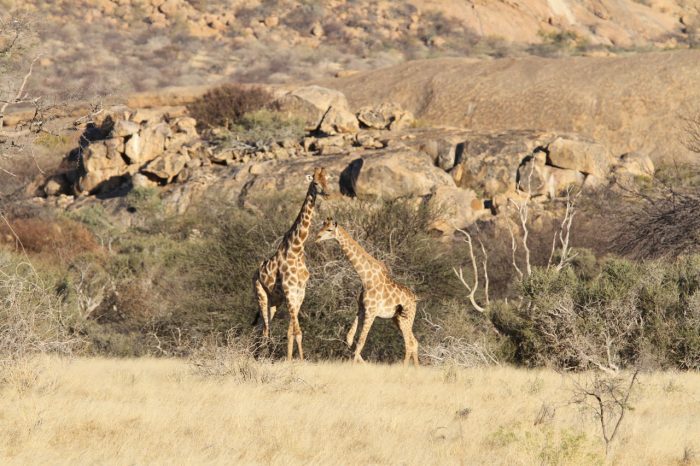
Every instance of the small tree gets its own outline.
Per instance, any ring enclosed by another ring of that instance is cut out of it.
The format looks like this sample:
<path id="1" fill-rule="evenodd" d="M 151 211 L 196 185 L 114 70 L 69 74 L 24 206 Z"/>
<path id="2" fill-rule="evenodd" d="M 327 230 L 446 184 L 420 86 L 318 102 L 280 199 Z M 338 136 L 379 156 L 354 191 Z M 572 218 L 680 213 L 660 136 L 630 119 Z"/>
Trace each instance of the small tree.
<path id="1" fill-rule="evenodd" d="M 616 438 L 626 413 L 634 408 L 629 404 L 632 392 L 638 380 L 639 370 L 637 369 L 633 373 L 628 382 L 624 376 L 618 375 L 606 375 L 600 372 L 595 372 L 586 381 L 574 380 L 574 395 L 573 402 L 580 405 L 583 411 L 591 413 L 600 425 L 602 437 L 605 443 L 606 457 L 610 451 L 611 444 Z"/>

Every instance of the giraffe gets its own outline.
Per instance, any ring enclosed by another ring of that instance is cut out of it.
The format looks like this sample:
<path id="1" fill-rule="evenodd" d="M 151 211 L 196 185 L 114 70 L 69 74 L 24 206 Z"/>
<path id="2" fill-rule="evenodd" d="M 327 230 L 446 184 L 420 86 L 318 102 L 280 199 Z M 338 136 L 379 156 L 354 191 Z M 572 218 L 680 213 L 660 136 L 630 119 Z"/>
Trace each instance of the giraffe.
<path id="1" fill-rule="evenodd" d="M 305 287 L 310 274 L 305 264 L 304 245 L 308 237 L 317 195 L 328 197 L 327 176 L 324 168 L 316 168 L 313 175 L 306 176 L 310 183 L 303 205 L 294 223 L 284 236 L 274 255 L 261 263 L 253 278 L 253 285 L 259 308 L 259 313 L 263 318 L 263 339 L 269 340 L 269 325 L 279 305 L 286 301 L 290 319 L 287 335 L 287 360 L 292 360 L 295 340 L 296 342 L 300 359 L 304 359 L 302 344 L 302 333 L 298 319 L 299 311 L 305 296 Z"/>
<path id="2" fill-rule="evenodd" d="M 362 246 L 351 237 L 349 233 L 329 217 L 324 223 L 316 238 L 316 242 L 332 239 L 336 239 L 345 254 L 360 277 L 362 284 L 362 290 L 358 300 L 358 312 L 346 337 L 346 343 L 351 347 L 359 324 L 360 332 L 355 348 L 353 362 L 364 362 L 361 355 L 369 331 L 376 317 L 385 318 L 392 318 L 402 334 L 405 348 L 404 365 L 408 364 L 411 357 L 416 367 L 418 363 L 418 344 L 412 329 L 416 311 L 416 298 L 413 292 L 406 287 L 397 283 L 390 277 L 389 272 L 384 264 L 370 255 Z"/>

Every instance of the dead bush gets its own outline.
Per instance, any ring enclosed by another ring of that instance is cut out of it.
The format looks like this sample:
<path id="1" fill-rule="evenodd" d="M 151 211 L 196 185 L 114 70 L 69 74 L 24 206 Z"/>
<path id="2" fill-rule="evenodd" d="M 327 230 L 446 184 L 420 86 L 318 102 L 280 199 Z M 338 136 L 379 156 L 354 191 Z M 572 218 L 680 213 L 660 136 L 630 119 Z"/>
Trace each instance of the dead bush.
<path id="1" fill-rule="evenodd" d="M 270 92 L 259 86 L 247 86 L 236 84 L 226 84 L 211 90 L 195 101 L 188 105 L 188 109 L 192 117 L 196 119 L 201 129 L 220 127 L 231 129 L 236 125 L 240 124 L 245 114 L 267 108 L 273 98 Z"/>
<path id="2" fill-rule="evenodd" d="M 91 231 L 80 223 L 67 219 L 52 219 L 36 217 L 18 218 L 0 222 L 0 242 L 13 246 L 15 250 L 41 254 L 51 257 L 67 263 L 80 254 L 99 252 L 100 246 Z"/>
<path id="3" fill-rule="evenodd" d="M 238 383 L 246 383 L 265 384 L 273 382 L 277 377 L 270 362 L 254 357 L 259 349 L 256 339 L 250 338 L 242 338 L 230 332 L 224 336 L 224 341 L 220 341 L 218 336 L 212 335 L 205 339 L 189 356 L 189 361 L 196 373 L 204 377 L 223 378 L 229 378 Z"/>
<path id="4" fill-rule="evenodd" d="M 35 354 L 50 353 L 70 354 L 82 345 L 83 340 L 72 331 L 76 323 L 74 317 L 51 282 L 38 274 L 33 265 L 26 259 L 7 252 L 0 252 L 0 366 L 6 368 Z"/>
<path id="5" fill-rule="evenodd" d="M 700 218 L 697 214 L 700 209 L 700 189 L 691 187 L 677 188 L 669 186 L 656 185 L 649 193 L 631 193 L 635 199 L 624 206 L 619 213 L 620 225 L 613 238 L 611 249 L 620 254 L 637 258 L 674 257 L 684 254 L 689 254 L 700 250 Z"/>

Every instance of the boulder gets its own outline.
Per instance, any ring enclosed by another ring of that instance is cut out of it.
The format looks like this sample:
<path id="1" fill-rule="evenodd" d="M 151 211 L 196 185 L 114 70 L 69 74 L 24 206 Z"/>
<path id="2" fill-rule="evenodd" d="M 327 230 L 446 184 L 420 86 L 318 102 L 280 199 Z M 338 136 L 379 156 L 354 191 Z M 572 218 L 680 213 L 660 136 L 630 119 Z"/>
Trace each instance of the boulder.
<path id="1" fill-rule="evenodd" d="M 189 117 L 181 117 L 176 119 L 175 119 L 172 125 L 177 133 L 183 133 L 191 137 L 197 137 L 198 135 L 196 128 L 196 119 Z"/>
<path id="2" fill-rule="evenodd" d="M 342 133 L 355 133 L 359 131 L 359 125 L 355 116 L 349 111 L 345 109 L 339 109 L 331 106 L 324 116 L 320 124 L 319 129 L 321 132 L 327 135 L 334 135 Z"/>
<path id="3" fill-rule="evenodd" d="M 184 133 L 175 133 L 171 135 L 173 136 L 167 138 L 165 142 L 165 150 L 177 150 L 193 142 L 194 138 Z"/>
<path id="4" fill-rule="evenodd" d="M 357 114 L 357 119 L 366 127 L 376 129 L 389 129 L 398 130 L 406 127 L 413 122 L 413 115 L 409 112 L 404 110 L 397 104 L 389 102 L 385 102 L 377 106 L 366 106 L 361 108 Z"/>
<path id="5" fill-rule="evenodd" d="M 109 153 L 107 144 L 103 141 L 96 141 L 88 146 L 83 152 L 83 167 L 86 172 L 92 172 L 109 169 L 118 169 L 126 167 L 126 163 L 123 159 L 120 154 L 113 151 Z"/>
<path id="6" fill-rule="evenodd" d="M 121 159 L 121 155 L 125 152 L 125 147 L 124 138 L 110 138 L 104 140 L 104 144 L 106 148 L 106 156 L 111 159 L 117 157 Z"/>
<path id="7" fill-rule="evenodd" d="M 531 155 L 524 158 L 517 170 L 516 183 L 517 190 L 531 194 L 533 196 L 537 196 L 550 194 L 552 198 L 554 193 L 550 193 L 550 174 L 546 162 L 546 153 L 542 151 L 537 151 Z"/>
<path id="8" fill-rule="evenodd" d="M 140 155 L 142 147 L 141 136 L 137 133 L 131 136 L 130 138 L 125 141 L 125 156 L 129 159 L 130 163 L 135 163 L 140 159 Z"/>
<path id="9" fill-rule="evenodd" d="M 189 159 L 188 154 L 178 153 L 164 153 L 151 161 L 144 167 L 140 170 L 144 173 L 153 175 L 163 180 L 168 183 L 172 181 L 183 169 Z"/>
<path id="10" fill-rule="evenodd" d="M 275 105 L 278 110 L 286 113 L 291 116 L 295 116 L 304 120 L 306 129 L 310 131 L 318 129 L 324 116 L 328 111 L 332 107 L 339 111 L 349 111 L 348 103 L 344 94 L 336 90 L 326 88 L 314 85 L 299 88 L 284 95 L 275 101 Z"/>
<path id="11" fill-rule="evenodd" d="M 348 166 L 348 178 L 355 181 L 351 185 L 355 196 L 366 199 L 394 199 L 402 197 L 420 197 L 429 195 L 440 186 L 455 187 L 451 177 L 442 170 L 432 164 L 431 159 L 424 154 L 409 151 L 386 151 L 386 153 L 379 153 L 370 157 L 364 157 L 361 163 L 354 162 Z"/>
<path id="12" fill-rule="evenodd" d="M 182 9 L 182 5 L 180 4 L 178 0 L 165 0 L 158 8 L 160 12 L 169 17 L 173 17 Z"/>
<path id="13" fill-rule="evenodd" d="M 471 224 L 481 215 L 487 214 L 489 211 L 483 209 L 483 202 L 479 202 L 476 194 L 473 190 L 467 189 L 463 189 L 452 186 L 438 186 L 432 194 L 428 202 L 437 214 L 437 218 L 431 227 L 447 235 L 453 234 L 456 228 L 462 228 Z"/>
<path id="14" fill-rule="evenodd" d="M 126 142 L 125 153 L 132 164 L 144 163 L 154 159 L 164 152 L 166 140 L 172 133 L 167 123 L 159 123 L 152 126 L 148 126 L 144 128 L 136 135 L 134 135 Z"/>
<path id="15" fill-rule="evenodd" d="M 447 140 L 438 140 L 436 146 L 437 144 L 437 149 L 436 164 L 441 168 L 446 171 L 450 170 L 454 167 L 456 159 L 456 153 L 457 145 Z"/>
<path id="16" fill-rule="evenodd" d="M 158 184 L 147 176 L 141 173 L 137 173 L 132 176 L 131 181 L 133 188 L 149 188 L 156 187 Z"/>
<path id="17" fill-rule="evenodd" d="M 415 121 L 414 115 L 410 111 L 404 110 L 394 116 L 393 121 L 389 125 L 389 130 L 394 131 L 399 131 L 411 127 Z"/>
<path id="18" fill-rule="evenodd" d="M 547 192 L 550 198 L 565 195 L 567 190 L 572 187 L 582 187 L 586 179 L 586 175 L 575 170 L 565 169 L 561 169 L 554 167 L 546 166 L 547 180 Z"/>
<path id="19" fill-rule="evenodd" d="M 365 131 L 357 133 L 354 141 L 356 145 L 365 149 L 380 149 L 384 147 L 384 143 L 376 138 L 377 137 L 369 132 L 363 132 Z"/>
<path id="20" fill-rule="evenodd" d="M 583 185 L 583 190 L 587 192 L 593 192 L 598 191 L 608 186 L 609 182 L 607 178 L 603 178 L 592 175 L 586 175 Z"/>
<path id="21" fill-rule="evenodd" d="M 232 175 L 216 177 L 216 184 L 208 180 L 206 188 L 208 195 L 218 198 L 235 199 L 244 203 L 248 200 L 269 196 L 271 192 L 290 191 L 302 196 L 308 187 L 305 176 L 318 166 L 325 167 L 331 178 L 331 191 L 364 200 L 407 198 L 417 198 L 430 195 L 440 186 L 454 186 L 450 176 L 442 170 L 434 166 L 431 159 L 424 154 L 406 148 L 393 150 L 373 151 L 360 157 L 345 153 L 320 157 L 306 157 L 285 161 L 271 160 L 249 166 L 243 165 L 225 168 Z M 247 172 L 252 167 L 253 173 Z"/>
<path id="22" fill-rule="evenodd" d="M 652 178 L 655 173 L 655 167 L 653 161 L 646 155 L 636 152 L 633 152 L 625 154 L 620 157 L 619 164 L 615 172 L 623 172 L 635 177 L 639 177 Z"/>
<path id="23" fill-rule="evenodd" d="M 159 122 L 163 117 L 163 111 L 156 109 L 138 109 L 131 115 L 130 120 L 138 124 L 145 123 L 150 123 Z"/>
<path id="24" fill-rule="evenodd" d="M 585 174 L 594 175 L 600 177 L 606 177 L 609 173 L 613 160 L 610 153 L 606 147 L 602 144 L 562 138 L 558 137 L 547 146 L 548 158 L 548 164 L 560 168 L 566 168 L 576 170 Z"/>
<path id="25" fill-rule="evenodd" d="M 65 184 L 64 180 L 60 177 L 52 177 L 43 185 L 43 191 L 46 196 L 56 196 L 62 193 L 65 189 Z"/>
<path id="26" fill-rule="evenodd" d="M 112 130 L 112 137 L 119 138 L 130 136 L 138 132 L 141 126 L 137 123 L 129 120 L 120 119 L 115 121 Z"/>
<path id="27" fill-rule="evenodd" d="M 566 193 L 565 192 L 571 186 L 582 186 L 585 180 L 585 175 L 575 170 L 563 169 L 547 165 L 547 154 L 543 151 L 537 150 L 530 156 L 526 157 L 518 168 L 517 179 L 517 186 L 520 191 L 528 193 L 534 196 L 547 196 L 551 199 Z"/>
<path id="28" fill-rule="evenodd" d="M 119 167 L 120 168 L 107 168 L 99 170 L 95 170 L 88 172 L 78 180 L 76 187 L 79 192 L 86 193 L 93 193 L 99 190 L 105 192 L 116 188 L 123 183 L 126 174 L 123 168 Z"/>
<path id="29" fill-rule="evenodd" d="M 338 154 L 346 151 L 345 147 L 349 144 L 349 142 L 344 135 L 335 135 L 316 139 L 312 146 L 314 150 L 318 151 L 320 155 Z"/>
<path id="30" fill-rule="evenodd" d="M 497 194 L 516 190 L 518 168 L 526 156 L 533 153 L 537 147 L 545 146 L 546 142 L 552 140 L 552 134 L 529 131 L 509 131 L 493 133 L 470 133 L 464 136 L 461 143 L 455 145 L 455 165 L 449 172 L 459 187 L 472 189 L 488 198 L 492 198 Z"/>

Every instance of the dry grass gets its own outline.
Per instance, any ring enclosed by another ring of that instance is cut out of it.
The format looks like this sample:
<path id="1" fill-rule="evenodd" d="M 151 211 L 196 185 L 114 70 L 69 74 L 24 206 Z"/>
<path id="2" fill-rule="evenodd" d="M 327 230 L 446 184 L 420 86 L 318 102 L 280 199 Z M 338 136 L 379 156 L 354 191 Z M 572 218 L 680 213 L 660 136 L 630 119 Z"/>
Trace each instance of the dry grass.
<path id="1" fill-rule="evenodd" d="M 397 366 L 330 364 L 263 364 L 269 375 L 263 382 L 231 377 L 205 377 L 181 360 L 133 359 L 129 360 L 40 358 L 0 388 L 0 463 L 5 464 L 232 464 L 337 464 L 438 464 L 595 464 L 604 462 L 604 447 L 595 421 L 572 404 L 572 380 L 550 371 L 503 368 L 467 369 L 405 368 Z M 700 373 L 667 373 L 644 374 L 631 403 L 636 408 L 628 414 L 609 458 L 614 464 L 697 464 L 700 426 Z"/>

